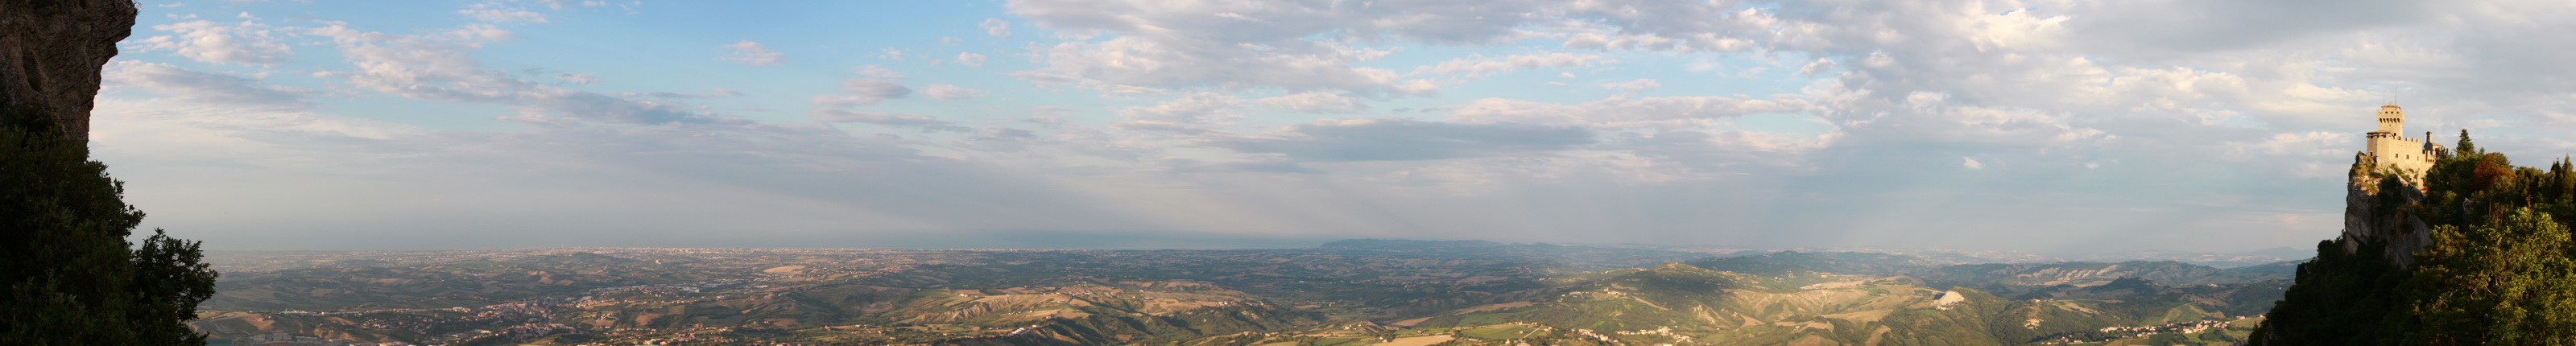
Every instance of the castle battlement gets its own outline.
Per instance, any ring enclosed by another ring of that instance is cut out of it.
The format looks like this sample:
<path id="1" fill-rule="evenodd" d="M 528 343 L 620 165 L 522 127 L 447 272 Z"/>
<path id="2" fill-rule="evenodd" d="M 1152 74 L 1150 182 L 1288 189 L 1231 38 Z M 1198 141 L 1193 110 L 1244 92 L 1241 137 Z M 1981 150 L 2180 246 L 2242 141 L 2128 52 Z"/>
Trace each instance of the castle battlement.
<path id="1" fill-rule="evenodd" d="M 2395 133 L 2381 132 L 2374 131 L 2365 134 L 2368 138 L 2410 142 L 2411 143 L 2423 143 L 2427 140 L 2407 137 Z"/>

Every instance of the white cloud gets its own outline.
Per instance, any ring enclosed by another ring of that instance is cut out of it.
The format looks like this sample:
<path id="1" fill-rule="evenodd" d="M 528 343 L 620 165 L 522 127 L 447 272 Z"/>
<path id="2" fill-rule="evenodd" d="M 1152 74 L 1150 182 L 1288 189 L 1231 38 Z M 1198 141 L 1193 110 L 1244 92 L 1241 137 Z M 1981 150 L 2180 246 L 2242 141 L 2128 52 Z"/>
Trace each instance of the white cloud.
<path id="1" fill-rule="evenodd" d="M 520 8 L 509 6 L 496 2 L 486 2 L 469 5 L 457 12 L 484 22 L 503 23 L 547 23 L 548 21 L 543 15 Z"/>
<path id="2" fill-rule="evenodd" d="M 291 47 L 273 38 L 273 27 L 259 23 L 254 19 L 246 19 L 242 22 L 230 24 L 201 20 L 152 26 L 156 30 L 171 32 L 175 34 L 150 37 L 134 42 L 139 50 L 148 51 L 169 50 L 180 56 L 201 62 L 267 66 L 279 66 L 290 62 Z"/>
<path id="3" fill-rule="evenodd" d="M 1473 57 L 1453 59 L 1436 64 L 1415 69 L 1413 74 L 1427 74 L 1481 78 L 1496 74 L 1543 67 L 1562 69 L 1584 67 L 1617 63 L 1617 61 L 1597 55 L 1581 55 L 1561 53 L 1551 53 L 1539 55 L 1512 55 L 1500 58 Z"/>
<path id="4" fill-rule="evenodd" d="M 1632 95 L 1661 88 L 1661 83 L 1652 79 L 1640 79 L 1625 82 L 1607 83 L 1600 85 L 1601 88 L 1616 91 L 1623 95 Z"/>
<path id="5" fill-rule="evenodd" d="M 1576 127 L 1517 124 L 1468 124 L 1419 121 L 1389 118 L 1319 120 L 1312 124 L 1296 125 L 1270 136 L 1217 139 L 1213 145 L 1249 153 L 1277 153 L 1294 160 L 1327 162 L 1436 160 L 1473 157 L 1540 154 L 1590 144 L 1595 141 L 1590 130 Z"/>
<path id="6" fill-rule="evenodd" d="M 979 27 L 983 28 L 988 35 L 998 38 L 1007 39 L 1011 36 L 1010 23 L 999 19 L 987 19 L 979 23 Z"/>
<path id="7" fill-rule="evenodd" d="M 967 132 L 973 129 L 957 125 L 953 122 L 926 116 L 865 111 L 852 111 L 822 108 L 814 109 L 812 116 L 818 120 L 829 122 L 858 122 L 896 127 L 915 128 L 924 131 L 944 131 Z"/>
<path id="8" fill-rule="evenodd" d="M 913 92 L 911 89 L 889 81 L 866 78 L 854 78 L 842 80 L 841 94 L 833 95 L 818 95 L 812 98 L 812 102 L 821 105 L 846 107 L 848 106 L 875 105 L 883 100 L 901 98 L 908 96 Z"/>
<path id="9" fill-rule="evenodd" d="M 981 90 L 959 87 L 954 85 L 942 84 L 933 84 L 924 89 L 923 94 L 931 98 L 941 100 L 959 100 L 977 98 L 983 96 L 986 92 Z"/>
<path id="10" fill-rule="evenodd" d="M 900 80 L 908 78 L 906 75 L 874 64 L 859 66 L 854 70 L 857 74 L 874 78 L 888 80 Z"/>
<path id="11" fill-rule="evenodd" d="M 1122 37 L 1100 42 L 1068 42 L 1042 48 L 1045 63 L 1040 68 L 1018 74 L 1023 79 L 1044 84 L 1079 81 L 1087 88 L 1115 91 L 1124 88 L 1208 88 L 1225 91 L 1267 86 L 1299 91 L 1319 89 L 1339 89 L 1362 93 L 1413 92 L 1399 89 L 1404 80 L 1392 70 L 1351 66 L 1355 62 L 1381 52 L 1303 41 L 1282 42 L 1270 52 L 1253 52 L 1228 49 L 1213 50 L 1172 45 L 1216 45 L 1211 42 L 1188 42 L 1166 43 L 1132 37 Z"/>
<path id="12" fill-rule="evenodd" d="M 1613 128 L 1686 128 L 1706 126 L 1709 121 L 1764 113 L 1788 113 L 1816 111 L 1819 107 L 1809 101 L 1795 98 L 1771 100 L 1743 99 L 1721 96 L 1698 96 L 1694 97 L 1657 97 L 1635 98 L 1616 97 L 1576 104 L 1549 103 L 1495 98 L 1481 99 L 1459 106 L 1451 111 L 1455 120 L 1484 123 L 1579 124 Z"/>
<path id="13" fill-rule="evenodd" d="M 733 61 L 756 66 L 775 66 L 784 64 L 784 54 L 769 49 L 760 43 L 748 40 L 742 40 L 735 43 L 718 47 L 730 50 L 728 57 L 720 58 L 720 60 Z"/>
<path id="14" fill-rule="evenodd" d="M 1275 108 L 1314 113 L 1352 113 L 1364 110 L 1368 108 L 1360 99 L 1344 95 L 1324 92 L 1306 92 L 1269 98 L 1257 99 L 1253 102 Z"/>
<path id="15" fill-rule="evenodd" d="M 1116 113 L 1127 120 L 1111 125 L 1120 129 L 1170 132 L 1186 134 L 1204 134 L 1232 124 L 1243 117 L 1235 112 L 1242 108 L 1242 100 L 1231 96 L 1209 93 L 1198 93 L 1150 106 L 1128 107 L 1119 109 Z"/>
<path id="16" fill-rule="evenodd" d="M 1962 165 L 1967 168 L 1972 169 L 1983 169 L 1985 165 L 1972 157 L 1962 157 L 1964 161 Z"/>
<path id="17" fill-rule="evenodd" d="M 525 122 L 563 124 L 588 121 L 634 124 L 702 123 L 737 121 L 666 102 L 639 100 L 560 88 L 517 78 L 506 72 L 485 67 L 471 55 L 484 44 L 514 38 L 510 32 L 485 25 L 472 25 L 455 30 L 418 35 L 395 35 L 355 30 L 340 22 L 327 22 L 327 26 L 305 30 L 310 35 L 329 38 L 355 70 L 314 72 L 314 77 L 342 79 L 358 89 L 415 99 L 445 102 L 512 105 L 520 114 L 503 119 Z"/>
<path id="18" fill-rule="evenodd" d="M 972 67 L 981 67 L 987 61 L 987 57 L 983 55 L 972 53 L 960 53 L 956 59 L 960 64 Z"/>
<path id="19" fill-rule="evenodd" d="M 232 75 L 194 71 L 166 64 L 138 62 L 129 60 L 119 60 L 108 65 L 102 79 L 112 87 L 133 86 L 183 102 L 214 105 L 247 106 L 257 110 L 301 110 L 313 106 L 304 97 L 314 91 L 293 88 L 265 85 L 256 79 Z"/>
<path id="20" fill-rule="evenodd" d="M 1836 65 L 1831 59 L 1825 58 L 1818 58 L 1817 60 L 1801 67 L 1797 74 L 1804 76 L 1814 76 L 1832 70 Z"/>
<path id="21" fill-rule="evenodd" d="M 1662 173 L 1675 180 L 1694 177 L 1719 177 L 1744 174 L 1795 175 L 1813 168 L 1810 155 L 1833 143 L 1834 134 L 1811 136 L 1732 129 L 1716 130 L 1669 130 L 1646 134 L 1626 134 L 1618 141 L 1604 145 L 1624 148 L 1633 152 L 1649 165 L 1677 167 L 1685 170 Z"/>
<path id="22" fill-rule="evenodd" d="M 1028 1 L 1011 3 L 1010 10 L 1043 28 L 1055 29 L 1067 37 L 1115 36 L 1102 40 L 1086 39 L 1040 47 L 1040 68 L 1018 75 L 1033 82 L 1075 84 L 1100 90 L 1123 87 L 1207 89 L 1225 91 L 1256 87 L 1279 87 L 1294 92 L 1334 89 L 1366 95 L 1400 94 L 1425 95 L 1437 88 L 1427 81 L 1402 79 L 1394 70 L 1363 66 L 1395 52 L 1351 45 L 1359 40 L 1387 38 L 1448 44 L 1484 44 L 1522 35 L 1513 28 L 1535 21 L 1544 6 L 1518 2 L 1375 3 L 1368 6 L 1340 6 L 1324 3 L 1210 2 L 1167 3 L 1147 1 L 1082 2 L 1070 1 Z M 1207 13 L 1229 13 L 1233 16 L 1209 17 Z"/>
<path id="23" fill-rule="evenodd" d="M 557 78 L 568 83 L 584 85 L 595 84 L 599 82 L 595 75 L 587 73 L 570 73 L 560 73 L 556 74 Z"/>
<path id="24" fill-rule="evenodd" d="M 1059 106 L 1037 106 L 1031 108 L 1030 113 L 1041 116 L 1060 116 L 1081 110 L 1076 108 Z"/>

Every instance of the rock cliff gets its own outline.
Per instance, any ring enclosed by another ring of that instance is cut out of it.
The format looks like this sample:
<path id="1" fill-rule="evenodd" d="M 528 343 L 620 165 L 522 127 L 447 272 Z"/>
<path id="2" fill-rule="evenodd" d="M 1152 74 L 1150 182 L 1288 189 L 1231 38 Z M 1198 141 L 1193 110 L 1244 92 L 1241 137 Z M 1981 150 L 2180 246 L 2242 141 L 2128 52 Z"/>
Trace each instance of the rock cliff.
<path id="1" fill-rule="evenodd" d="M 90 113 L 101 82 L 101 69 L 117 52 L 116 43 L 129 36 L 138 12 L 136 4 L 128 0 L 0 0 L 0 106 L 40 112 L 69 136 L 86 139 Z"/>
<path id="2" fill-rule="evenodd" d="M 2374 174 L 2363 168 L 2377 166 L 2367 154 L 2359 154 L 2347 186 L 2346 209 L 2342 234 L 2336 241 L 2347 255 L 2363 251 L 2365 242 L 2384 244 L 2379 255 L 2400 269 L 2410 268 L 2415 262 L 2413 256 L 2430 244 L 2431 227 L 2414 211 L 2426 205 L 2427 198 L 2423 191 L 2398 179 L 2388 179 L 2386 175 Z"/>
<path id="3" fill-rule="evenodd" d="M 2432 245 L 2432 226 L 2415 212 L 2427 203 L 2422 190 L 2397 179 L 2379 175 L 2361 168 L 2372 168 L 2369 155 L 2360 155 L 2355 164 L 2351 180 L 2344 188 L 2344 235 L 2333 242 L 2344 247 L 2344 253 L 2355 253 L 2362 248 L 2362 243 L 2381 243 L 2379 258 L 2388 258 L 2388 263 L 2396 263 L 2399 269 L 2410 269 L 2414 264 L 2414 253 L 2421 253 L 2425 245 Z"/>

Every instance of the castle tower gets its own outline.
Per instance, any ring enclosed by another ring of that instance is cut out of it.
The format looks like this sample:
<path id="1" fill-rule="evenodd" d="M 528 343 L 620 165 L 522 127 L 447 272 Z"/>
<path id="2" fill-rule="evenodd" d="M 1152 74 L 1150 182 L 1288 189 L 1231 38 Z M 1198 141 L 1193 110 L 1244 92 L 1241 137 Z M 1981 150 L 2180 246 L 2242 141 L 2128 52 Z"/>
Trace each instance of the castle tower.
<path id="1" fill-rule="evenodd" d="M 2380 107 L 2377 116 L 2379 132 L 2385 132 L 2402 136 L 2404 128 L 2404 112 L 2402 108 L 2393 104 L 2389 104 Z"/>
<path id="2" fill-rule="evenodd" d="M 2381 170 L 2394 170 L 2407 177 L 2409 181 L 2420 182 L 2425 171 L 2429 170 L 2436 158 L 2448 149 L 2432 143 L 2429 131 L 2424 139 L 2409 138 L 2404 136 L 2404 110 L 2395 104 L 2380 106 L 2375 118 L 2377 123 L 2377 129 L 2366 133 L 2367 139 L 2366 154 L 2372 157 Z"/>

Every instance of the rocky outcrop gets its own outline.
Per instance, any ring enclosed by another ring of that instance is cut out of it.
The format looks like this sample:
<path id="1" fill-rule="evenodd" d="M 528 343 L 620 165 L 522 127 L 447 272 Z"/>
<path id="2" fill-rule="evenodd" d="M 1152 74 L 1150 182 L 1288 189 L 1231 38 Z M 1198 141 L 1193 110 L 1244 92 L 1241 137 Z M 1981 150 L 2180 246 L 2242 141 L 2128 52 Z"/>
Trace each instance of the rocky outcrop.
<path id="1" fill-rule="evenodd" d="M 0 106 L 42 113 L 69 136 L 86 139 L 90 113 L 101 82 L 101 68 L 118 52 L 115 44 L 130 35 L 139 9 L 129 0 L 0 0 Z"/>
<path id="2" fill-rule="evenodd" d="M 2387 176 L 2356 168 L 2347 185 L 2347 206 L 2342 234 L 2336 241 L 2347 255 L 2362 251 L 2365 243 L 2381 244 L 2381 257 L 2386 258 L 2399 269 L 2411 268 L 2414 263 L 2414 255 L 2430 244 L 2431 227 L 2414 211 L 2426 204 L 2427 197 L 2422 190 L 2399 179 L 2388 179 Z M 2365 153 L 2357 158 L 2356 167 L 2376 167 Z"/>

